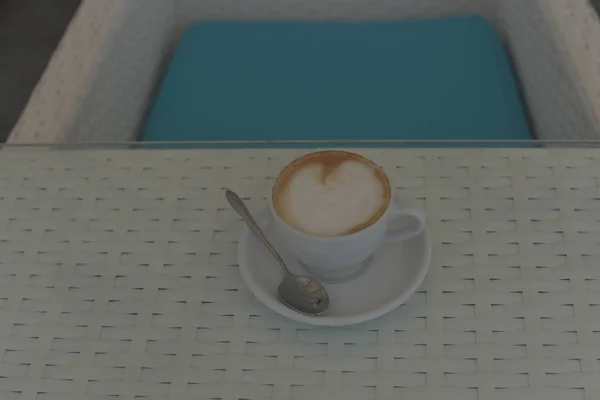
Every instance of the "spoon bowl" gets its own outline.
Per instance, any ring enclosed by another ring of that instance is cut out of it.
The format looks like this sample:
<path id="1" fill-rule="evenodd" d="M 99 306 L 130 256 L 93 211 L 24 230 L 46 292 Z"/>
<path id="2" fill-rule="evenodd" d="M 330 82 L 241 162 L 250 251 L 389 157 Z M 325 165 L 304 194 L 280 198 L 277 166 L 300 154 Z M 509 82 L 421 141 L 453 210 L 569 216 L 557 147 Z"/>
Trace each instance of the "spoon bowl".
<path id="1" fill-rule="evenodd" d="M 326 311 L 329 306 L 329 298 L 328 294 L 323 286 L 312 278 L 305 276 L 299 276 L 291 274 L 284 274 L 284 278 L 278 287 L 278 298 L 288 307 L 300 313 L 307 315 L 320 315 Z"/>
<path id="2" fill-rule="evenodd" d="M 258 237 L 271 253 L 281 267 L 283 274 L 283 278 L 278 287 L 278 296 L 283 304 L 299 313 L 314 316 L 323 314 L 329 306 L 329 296 L 323 285 L 314 278 L 292 274 L 282 258 L 274 248 L 252 216 L 241 198 L 234 192 L 230 190 L 226 190 L 226 197 L 229 203 L 239 216 L 244 220 L 247 225 Z"/>

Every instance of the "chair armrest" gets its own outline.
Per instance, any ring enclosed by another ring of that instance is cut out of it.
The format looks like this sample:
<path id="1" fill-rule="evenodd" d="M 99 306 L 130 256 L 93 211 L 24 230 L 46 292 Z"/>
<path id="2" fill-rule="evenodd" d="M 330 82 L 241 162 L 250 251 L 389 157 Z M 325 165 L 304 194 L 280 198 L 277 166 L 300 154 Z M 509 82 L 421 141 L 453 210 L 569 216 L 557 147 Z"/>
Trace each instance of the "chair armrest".
<path id="1" fill-rule="evenodd" d="M 533 124 L 540 140 L 600 140 L 600 74 L 597 69 L 600 64 L 600 20 L 588 0 L 504 0 L 499 3 L 499 12 L 522 84 Z"/>
<path id="2" fill-rule="evenodd" d="M 141 120 L 142 121 L 156 81 L 160 75 L 163 60 L 172 40 L 171 32 L 174 27 L 174 5 L 172 0 L 84 0 L 72 21 L 8 140 L 9 143 L 101 142 L 134 140 Z"/>

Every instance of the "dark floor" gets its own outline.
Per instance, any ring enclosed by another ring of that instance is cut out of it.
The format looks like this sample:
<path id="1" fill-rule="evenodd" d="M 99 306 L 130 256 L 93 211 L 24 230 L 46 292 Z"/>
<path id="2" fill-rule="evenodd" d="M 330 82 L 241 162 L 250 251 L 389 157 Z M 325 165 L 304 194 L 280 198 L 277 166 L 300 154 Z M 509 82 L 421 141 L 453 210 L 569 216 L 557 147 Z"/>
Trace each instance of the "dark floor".
<path id="1" fill-rule="evenodd" d="M 14 126 L 32 91 L 43 72 L 54 50 L 81 0 L 0 0 L 0 141 L 4 141 Z"/>

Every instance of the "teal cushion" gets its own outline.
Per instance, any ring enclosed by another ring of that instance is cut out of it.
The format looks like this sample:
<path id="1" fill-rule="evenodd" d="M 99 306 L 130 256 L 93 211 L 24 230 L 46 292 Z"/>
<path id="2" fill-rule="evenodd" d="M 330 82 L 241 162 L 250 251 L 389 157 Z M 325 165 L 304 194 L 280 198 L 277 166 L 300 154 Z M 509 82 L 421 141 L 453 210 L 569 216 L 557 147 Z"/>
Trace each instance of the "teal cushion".
<path id="1" fill-rule="evenodd" d="M 508 57 L 496 33 L 484 19 L 472 16 L 428 20 L 362 23 L 302 22 L 229 22 L 199 23 L 189 28 L 183 36 L 159 90 L 143 136 L 143 141 L 254 140 L 312 140 L 325 139 L 348 140 L 402 139 L 425 140 L 522 140 L 531 138 L 523 106 Z"/>

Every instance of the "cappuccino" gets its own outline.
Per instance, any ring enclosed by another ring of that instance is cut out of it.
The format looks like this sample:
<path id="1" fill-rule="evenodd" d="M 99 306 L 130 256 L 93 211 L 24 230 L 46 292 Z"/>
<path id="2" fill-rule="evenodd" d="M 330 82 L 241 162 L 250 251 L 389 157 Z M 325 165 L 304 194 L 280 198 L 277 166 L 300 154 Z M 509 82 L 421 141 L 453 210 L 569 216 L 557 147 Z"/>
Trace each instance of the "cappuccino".
<path id="1" fill-rule="evenodd" d="M 362 230 L 377 221 L 385 212 L 390 201 L 391 193 L 389 181 L 381 169 L 368 159 L 357 154 L 341 151 L 323 151 L 308 154 L 293 161 L 285 167 L 277 179 L 273 189 L 273 203 L 276 213 L 288 224 L 307 235 L 325 237 L 334 237 L 347 235 Z"/>

